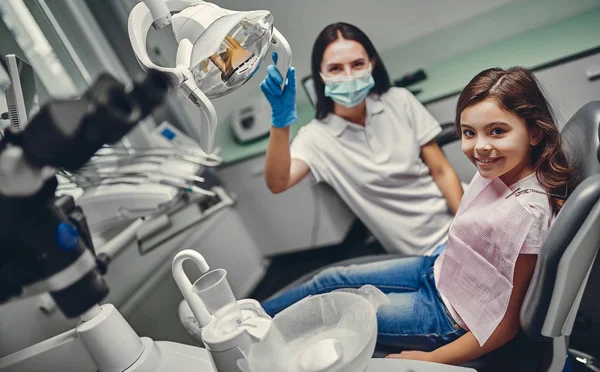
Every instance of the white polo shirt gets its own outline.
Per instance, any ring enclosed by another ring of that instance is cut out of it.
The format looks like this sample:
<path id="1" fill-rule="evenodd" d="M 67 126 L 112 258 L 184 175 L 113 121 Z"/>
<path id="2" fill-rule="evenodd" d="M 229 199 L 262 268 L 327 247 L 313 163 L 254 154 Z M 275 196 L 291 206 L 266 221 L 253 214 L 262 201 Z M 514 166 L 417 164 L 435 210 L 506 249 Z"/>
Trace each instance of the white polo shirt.
<path id="1" fill-rule="evenodd" d="M 299 131 L 291 146 L 291 157 L 305 162 L 310 168 L 310 174 L 314 182 L 325 182 L 332 186 L 339 195 L 368 228 L 387 251 L 419 254 L 446 241 L 447 233 L 453 217 L 440 190 L 430 174 L 429 169 L 420 157 L 420 147 L 434 139 L 441 131 L 440 125 L 425 108 L 408 90 L 401 88 L 392 88 L 380 97 L 372 93 L 366 100 L 367 118 L 364 127 L 345 120 L 331 113 L 323 120 L 313 120 Z"/>

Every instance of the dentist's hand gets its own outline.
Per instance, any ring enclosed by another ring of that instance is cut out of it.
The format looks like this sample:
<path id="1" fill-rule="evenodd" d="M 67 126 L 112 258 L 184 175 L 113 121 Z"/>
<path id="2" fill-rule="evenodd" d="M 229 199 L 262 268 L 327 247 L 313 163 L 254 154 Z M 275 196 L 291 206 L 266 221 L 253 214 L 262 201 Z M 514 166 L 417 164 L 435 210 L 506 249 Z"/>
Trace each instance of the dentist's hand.
<path id="1" fill-rule="evenodd" d="M 269 65 L 267 69 L 268 75 L 260 85 L 262 91 L 269 102 L 272 110 L 271 123 L 274 127 L 280 128 L 284 128 L 296 122 L 297 121 L 296 102 L 296 86 L 295 71 L 294 67 L 290 67 L 288 71 L 286 83 L 282 92 L 281 85 L 284 79 L 275 65 Z M 275 64 L 277 63 L 277 53 L 273 53 L 272 57 Z"/>

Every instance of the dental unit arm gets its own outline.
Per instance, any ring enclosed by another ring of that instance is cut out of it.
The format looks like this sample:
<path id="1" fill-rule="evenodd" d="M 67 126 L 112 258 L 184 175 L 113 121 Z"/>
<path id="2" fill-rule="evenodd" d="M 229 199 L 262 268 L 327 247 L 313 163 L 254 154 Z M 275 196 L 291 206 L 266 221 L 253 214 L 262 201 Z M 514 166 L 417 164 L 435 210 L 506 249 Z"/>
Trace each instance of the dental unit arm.
<path id="1" fill-rule="evenodd" d="M 280 32 L 273 27 L 273 15 L 267 11 L 238 12 L 222 8 L 214 4 L 199 0 L 144 0 L 134 7 L 129 16 L 128 31 L 131 44 L 136 57 L 144 69 L 156 69 L 168 74 L 173 82 L 207 117 L 208 134 L 196 132 L 196 138 L 204 138 L 207 142 L 205 150 L 208 154 L 213 151 L 214 138 L 217 122 L 216 112 L 209 98 L 215 98 L 225 95 L 238 88 L 251 78 L 258 69 L 265 57 L 269 45 L 273 46 L 279 57 L 277 65 L 285 81 L 291 62 L 291 50 L 289 44 Z M 159 66 L 152 62 L 146 49 L 146 43 L 150 26 L 159 29 L 171 25 L 178 46 L 175 67 L 167 67 Z"/>
<path id="2" fill-rule="evenodd" d="M 147 76 L 137 80 L 129 90 L 110 75 L 102 74 L 80 99 L 53 101 L 44 106 L 23 131 L 18 133 L 8 132 L 0 142 L 0 304 L 49 292 L 63 314 L 69 318 L 81 317 L 76 328 L 0 359 L 0 371 L 76 371 L 91 370 L 103 372 L 211 371 L 209 358 L 205 350 L 191 346 L 165 342 L 156 342 L 146 337 L 139 337 L 112 304 L 97 305 L 107 296 L 109 290 L 102 276 L 107 271 L 108 257 L 96 256 L 84 214 L 70 196 L 55 196 L 57 181 L 53 169 L 60 168 L 71 171 L 79 169 L 105 144 L 116 143 L 164 101 L 171 84 L 167 76 L 157 70 L 149 70 Z M 65 358 L 64 351 L 72 346 L 72 354 Z M 87 361 L 87 366 L 75 361 Z"/>
<path id="3" fill-rule="evenodd" d="M 48 291 L 66 317 L 75 317 L 83 313 L 103 299 L 109 291 L 101 277 L 106 270 L 106 261 L 95 255 L 85 217 L 71 196 L 56 197 L 57 180 L 51 169 L 61 168 L 72 171 L 80 169 L 104 143 L 116 143 L 162 102 L 169 88 L 169 82 L 163 73 L 152 71 L 143 79 L 136 81 L 130 90 L 109 75 L 101 75 L 80 99 L 55 101 L 46 104 L 21 133 L 8 131 L 0 143 L 0 231 L 0 304 L 17 297 L 28 297 Z"/>

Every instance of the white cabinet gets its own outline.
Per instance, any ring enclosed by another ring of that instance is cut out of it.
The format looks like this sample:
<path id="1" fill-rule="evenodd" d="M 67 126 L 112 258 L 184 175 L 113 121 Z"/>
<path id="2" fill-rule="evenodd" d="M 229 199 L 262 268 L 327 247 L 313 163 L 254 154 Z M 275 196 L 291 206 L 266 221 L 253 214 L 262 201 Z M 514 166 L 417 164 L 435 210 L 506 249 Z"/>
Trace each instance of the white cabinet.
<path id="1" fill-rule="evenodd" d="M 268 256 L 302 250 L 319 246 L 338 244 L 344 239 L 355 219 L 354 214 L 329 186 L 322 184 L 312 186 L 306 181 L 302 181 L 291 189 L 276 195 L 271 193 L 267 187 L 264 177 L 265 156 L 263 155 L 219 168 L 219 175 L 226 189 L 235 195 L 237 209 L 263 255 Z"/>
<path id="2" fill-rule="evenodd" d="M 560 129 L 565 124 L 567 120 L 573 116 L 577 110 L 590 101 L 600 100 L 600 79 L 590 80 L 587 75 L 588 70 L 596 69 L 600 69 L 600 53 L 569 62 L 536 72 L 535 75 L 541 84 L 550 103 L 555 111 Z"/>

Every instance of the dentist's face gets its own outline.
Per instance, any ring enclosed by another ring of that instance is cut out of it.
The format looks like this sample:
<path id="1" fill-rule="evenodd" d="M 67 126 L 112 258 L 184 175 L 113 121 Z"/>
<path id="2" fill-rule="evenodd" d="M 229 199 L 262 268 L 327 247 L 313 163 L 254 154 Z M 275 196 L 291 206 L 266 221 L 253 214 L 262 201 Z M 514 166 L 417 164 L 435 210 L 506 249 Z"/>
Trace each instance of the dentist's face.
<path id="1" fill-rule="evenodd" d="M 369 57 L 364 47 L 359 43 L 353 40 L 348 40 L 340 38 L 328 45 L 324 52 L 321 64 L 321 73 L 327 77 L 348 76 L 352 76 L 356 73 L 369 69 Z"/>
<path id="2" fill-rule="evenodd" d="M 495 100 L 488 98 L 465 109 L 461 114 L 461 149 L 477 168 L 482 177 L 489 179 L 499 177 L 506 185 L 510 185 L 529 174 L 533 171 L 531 156 L 531 147 L 540 142 L 528 128 L 524 119 L 512 113 L 501 109 Z"/>

